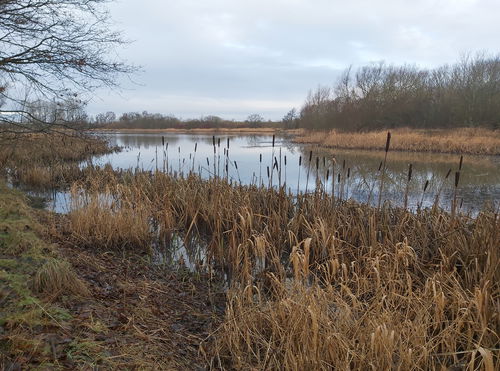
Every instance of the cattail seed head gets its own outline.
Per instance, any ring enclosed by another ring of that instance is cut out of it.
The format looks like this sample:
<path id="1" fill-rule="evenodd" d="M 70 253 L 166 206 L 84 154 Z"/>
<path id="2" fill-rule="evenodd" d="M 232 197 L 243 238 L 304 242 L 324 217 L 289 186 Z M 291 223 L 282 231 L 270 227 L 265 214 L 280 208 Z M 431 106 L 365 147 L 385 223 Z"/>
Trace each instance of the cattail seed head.
<path id="1" fill-rule="evenodd" d="M 457 188 L 459 183 L 460 177 L 460 171 L 456 171 L 458 172 L 455 172 L 455 188 Z"/>
<path id="2" fill-rule="evenodd" d="M 387 134 L 387 138 L 386 142 L 385 151 L 387 153 L 389 149 L 391 137 L 391 133 L 389 131 Z"/>
<path id="3" fill-rule="evenodd" d="M 412 177 L 412 165 L 410 162 L 409 166 L 408 175 L 408 182 L 411 181 Z"/>

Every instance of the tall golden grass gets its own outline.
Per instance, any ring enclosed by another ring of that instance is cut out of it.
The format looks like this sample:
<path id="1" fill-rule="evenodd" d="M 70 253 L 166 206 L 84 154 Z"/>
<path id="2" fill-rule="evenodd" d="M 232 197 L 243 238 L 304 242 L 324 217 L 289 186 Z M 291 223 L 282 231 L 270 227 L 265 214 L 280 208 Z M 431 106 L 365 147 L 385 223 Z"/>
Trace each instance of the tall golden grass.
<path id="1" fill-rule="evenodd" d="M 396 129 L 392 130 L 393 138 L 391 144 L 391 150 L 418 152 L 433 152 L 486 155 L 500 155 L 500 131 L 481 128 L 461 128 L 454 130 L 444 130 Z M 329 132 L 306 131 L 294 138 L 295 142 L 316 144 L 327 147 L 353 149 L 381 150 L 385 142 L 387 131 L 357 132 L 341 132 L 333 130 Z"/>
<path id="2" fill-rule="evenodd" d="M 416 213 L 386 205 L 378 209 L 348 201 L 333 200 L 319 188 L 314 194 L 293 196 L 280 190 L 254 186 L 233 186 L 219 179 L 203 180 L 198 177 L 177 178 L 161 173 L 111 173 L 74 186 L 73 193 L 89 201 L 74 208 L 70 215 L 74 239 L 92 246 L 114 247 L 123 245 L 118 236 L 130 242 L 128 247 L 143 249 L 145 242 L 158 237 L 167 238 L 169 233 L 182 232 L 186 237 L 196 233 L 205 243 L 202 247 L 205 258 L 203 269 L 225 275 L 229 285 L 224 322 L 201 347 L 211 368 L 227 369 L 478 369 L 493 370 L 499 368 L 500 248 L 500 218 L 493 211 L 483 210 L 475 219 L 458 214 L 453 217 L 437 208 L 420 210 Z M 99 199 L 116 200 L 112 205 L 95 201 Z M 146 229 L 147 220 L 156 228 Z"/>

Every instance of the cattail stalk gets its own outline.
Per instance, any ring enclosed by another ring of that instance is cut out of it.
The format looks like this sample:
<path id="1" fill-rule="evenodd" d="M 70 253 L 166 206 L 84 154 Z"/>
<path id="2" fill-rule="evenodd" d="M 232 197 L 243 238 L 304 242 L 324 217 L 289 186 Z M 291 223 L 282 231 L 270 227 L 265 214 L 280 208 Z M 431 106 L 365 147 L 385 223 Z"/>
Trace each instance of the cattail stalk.
<path id="1" fill-rule="evenodd" d="M 272 140 L 272 149 L 271 162 L 271 166 L 274 167 L 273 161 L 274 161 L 275 143 L 275 136 L 273 133 Z M 270 180 L 270 187 L 272 187 L 273 183 L 273 169 L 271 169 Z"/>
<path id="2" fill-rule="evenodd" d="M 380 209 L 382 198 L 385 176 L 386 165 L 388 152 L 389 150 L 391 137 L 391 133 L 389 132 L 388 131 L 387 136 L 385 150 L 385 154 L 383 164 L 381 177 L 379 193 L 378 204 L 378 209 Z"/>
<path id="3" fill-rule="evenodd" d="M 312 157 L 312 151 L 310 151 L 309 158 L 308 166 L 307 171 L 306 182 L 305 195 L 306 193 L 307 195 L 310 172 Z"/>
<path id="4" fill-rule="evenodd" d="M 408 200 L 409 188 L 412 177 L 412 163 L 410 163 L 409 166 L 407 180 L 406 188 L 405 189 L 404 204 L 404 208 L 406 211 L 408 204 Z"/>
<path id="5" fill-rule="evenodd" d="M 299 164 L 298 173 L 297 190 L 297 196 L 299 195 L 300 185 L 301 166 L 302 164 L 302 157 L 300 154 L 299 159 Z"/>

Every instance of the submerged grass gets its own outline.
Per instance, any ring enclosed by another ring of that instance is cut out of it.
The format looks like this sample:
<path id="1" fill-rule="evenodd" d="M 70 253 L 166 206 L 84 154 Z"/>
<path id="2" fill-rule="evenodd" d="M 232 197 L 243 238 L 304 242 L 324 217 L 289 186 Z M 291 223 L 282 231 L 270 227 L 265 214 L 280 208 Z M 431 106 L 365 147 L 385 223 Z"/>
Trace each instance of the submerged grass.
<path id="1" fill-rule="evenodd" d="M 74 193 L 90 201 L 98 197 L 118 201 L 111 207 L 90 202 L 81 205 L 70 214 L 71 223 L 84 223 L 93 216 L 92 208 L 100 206 L 104 220 L 113 218 L 122 209 L 140 224 L 147 218 L 154 227 L 149 230 L 149 238 L 167 238 L 176 231 L 197 235 L 205 241 L 203 262 L 199 269 L 226 277 L 228 285 L 225 320 L 201 349 L 211 367 L 226 369 L 429 369 L 462 368 L 494 370 L 499 368 L 500 244 L 500 219 L 495 211 L 483 210 L 475 219 L 458 214 L 453 217 L 437 208 L 420 210 L 416 213 L 384 205 L 379 209 L 349 201 L 334 200 L 320 189 L 313 194 L 293 196 L 284 191 L 255 186 L 233 186 L 220 179 L 203 180 L 196 176 L 176 178 L 163 173 L 107 173 L 74 187 Z M 73 234 L 76 243 L 94 238 L 94 227 Z M 130 235 L 130 223 L 116 223 L 114 234 Z M 96 243 L 96 247 L 118 247 L 121 243 L 108 245 Z"/>

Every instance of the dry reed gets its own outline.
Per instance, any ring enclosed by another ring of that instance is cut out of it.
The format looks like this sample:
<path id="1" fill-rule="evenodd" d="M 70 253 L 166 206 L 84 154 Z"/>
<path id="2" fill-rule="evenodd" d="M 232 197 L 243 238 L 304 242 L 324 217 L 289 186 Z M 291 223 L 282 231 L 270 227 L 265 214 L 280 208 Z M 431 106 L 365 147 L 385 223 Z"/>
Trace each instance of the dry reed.
<path id="1" fill-rule="evenodd" d="M 398 129 L 392 130 L 393 138 L 391 144 L 391 149 L 396 151 L 427 152 L 456 153 L 463 154 L 500 155 L 500 131 L 480 128 L 463 128 L 454 130 L 435 130 Z M 387 131 L 359 132 L 339 132 L 334 130 L 327 133 L 323 132 L 313 132 L 305 131 L 294 139 L 297 143 L 308 143 L 317 144 L 325 147 L 355 149 L 378 150 L 382 148 Z"/>
<path id="2" fill-rule="evenodd" d="M 500 300 L 499 241 L 500 221 L 497 214 L 486 209 L 473 219 L 457 214 L 454 218 L 439 209 L 422 209 L 415 214 L 403 209 L 388 207 L 378 209 L 348 201 L 335 201 L 323 192 L 293 197 L 279 190 L 254 186 L 232 186 L 219 179 L 203 180 L 196 176 L 177 178 L 160 173 L 123 173 L 108 176 L 92 188 L 81 186 L 80 191 L 95 199 L 98 193 L 117 200 L 115 213 L 127 212 L 127 223 L 119 223 L 99 233 L 132 238 L 131 223 L 143 225 L 140 233 L 146 233 L 145 222 L 152 219 L 163 231 L 195 233 L 204 240 L 204 269 L 223 273 L 229 281 L 228 301 L 224 323 L 211 335 L 212 345 L 204 344 L 202 348 L 211 367 L 227 369 L 429 369 L 462 368 L 494 370 L 500 366 L 498 325 Z M 102 203 L 96 203 L 91 216 L 77 213 L 70 216 L 77 226 L 80 218 L 106 220 L 110 216 L 100 217 Z M 87 233 L 98 227 L 94 223 Z"/>

